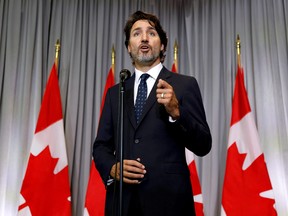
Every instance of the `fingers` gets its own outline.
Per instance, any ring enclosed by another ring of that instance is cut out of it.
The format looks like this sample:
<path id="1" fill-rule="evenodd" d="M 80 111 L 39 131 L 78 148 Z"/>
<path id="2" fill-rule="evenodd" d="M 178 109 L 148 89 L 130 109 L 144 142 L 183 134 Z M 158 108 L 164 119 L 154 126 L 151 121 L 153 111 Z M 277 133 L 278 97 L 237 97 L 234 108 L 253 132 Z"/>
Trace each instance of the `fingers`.
<path id="1" fill-rule="evenodd" d="M 140 164 L 140 159 L 136 159 L 138 160 L 123 160 L 123 182 L 131 184 L 139 184 L 144 177 L 144 176 L 146 173 L 145 167 L 141 162 Z M 120 164 L 118 161 L 117 167 L 117 171 L 116 180 L 120 181 Z M 115 176 L 115 172 L 114 174 L 113 178 Z M 111 169 L 113 170 L 113 168 Z M 112 174 L 112 171 L 111 172 Z"/>
<path id="2" fill-rule="evenodd" d="M 178 101 L 174 92 L 173 88 L 170 84 L 165 81 L 161 79 L 158 80 L 156 92 L 157 101 L 159 104 L 163 104 L 165 108 L 167 113 L 175 120 L 176 120 L 180 117 L 180 113 L 178 103 Z"/>
<path id="3" fill-rule="evenodd" d="M 145 174 L 146 174 L 145 166 L 141 163 L 139 158 L 136 160 L 124 160 L 123 163 L 123 181 L 126 183 L 137 184 L 141 182 L 141 179 L 143 179 Z"/>
<path id="4" fill-rule="evenodd" d="M 157 84 L 157 88 L 163 88 L 161 89 L 165 88 L 169 88 L 172 86 L 170 85 L 165 81 L 161 79 L 160 78 Z"/>
<path id="5" fill-rule="evenodd" d="M 167 103 L 172 99 L 173 93 L 170 91 L 160 90 L 162 91 L 157 92 L 159 91 L 156 91 L 156 95 L 158 103 L 161 103 L 165 105 L 165 103 Z"/>
<path id="6" fill-rule="evenodd" d="M 172 86 L 165 81 L 161 79 L 160 78 L 157 84 L 156 95 L 158 103 L 161 103 L 165 105 L 165 103 L 169 103 L 169 102 L 172 98 L 174 92 Z"/>

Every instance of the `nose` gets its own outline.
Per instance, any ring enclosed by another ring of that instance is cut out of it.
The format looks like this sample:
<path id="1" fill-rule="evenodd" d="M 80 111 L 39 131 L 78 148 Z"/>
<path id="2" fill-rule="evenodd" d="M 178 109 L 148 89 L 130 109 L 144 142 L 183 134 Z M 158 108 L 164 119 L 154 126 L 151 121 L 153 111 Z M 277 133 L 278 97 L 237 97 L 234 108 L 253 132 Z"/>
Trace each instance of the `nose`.
<path id="1" fill-rule="evenodd" d="M 143 34 L 142 35 L 141 41 L 144 42 L 148 42 L 148 34 L 145 33 Z"/>

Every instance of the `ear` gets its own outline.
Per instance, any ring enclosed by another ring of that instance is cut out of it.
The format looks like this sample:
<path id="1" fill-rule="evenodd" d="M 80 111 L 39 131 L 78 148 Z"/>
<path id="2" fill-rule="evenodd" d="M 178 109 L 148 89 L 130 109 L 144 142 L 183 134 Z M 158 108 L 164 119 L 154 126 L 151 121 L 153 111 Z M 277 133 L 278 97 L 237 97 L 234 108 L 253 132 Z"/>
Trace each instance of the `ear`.
<path id="1" fill-rule="evenodd" d="M 165 50 L 164 49 L 164 45 L 162 43 L 161 45 L 161 51 Z"/>
<path id="2" fill-rule="evenodd" d="M 130 45 L 129 42 L 127 48 L 129 54 L 131 51 Z"/>

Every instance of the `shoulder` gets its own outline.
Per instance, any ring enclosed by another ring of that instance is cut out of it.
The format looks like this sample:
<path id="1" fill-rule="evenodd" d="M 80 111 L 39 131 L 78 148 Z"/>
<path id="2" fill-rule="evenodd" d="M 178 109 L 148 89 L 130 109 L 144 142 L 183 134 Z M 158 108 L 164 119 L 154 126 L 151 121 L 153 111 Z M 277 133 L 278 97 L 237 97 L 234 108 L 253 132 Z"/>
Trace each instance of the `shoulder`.
<path id="1" fill-rule="evenodd" d="M 197 82 L 196 78 L 193 76 L 181 74 L 182 73 L 173 72 L 169 70 L 165 67 L 163 67 L 163 72 L 167 77 L 168 78 L 179 83 L 185 84 L 186 83 L 191 83 L 189 84 L 193 83 L 197 85 L 198 85 Z"/>
<path id="2" fill-rule="evenodd" d="M 133 75 L 127 79 L 126 79 L 124 83 L 125 87 L 125 91 L 130 90 L 134 85 L 135 75 L 133 72 Z M 119 81 L 118 83 L 117 83 L 108 89 L 109 92 L 110 90 L 110 93 L 117 94 L 119 93 L 120 85 Z"/>

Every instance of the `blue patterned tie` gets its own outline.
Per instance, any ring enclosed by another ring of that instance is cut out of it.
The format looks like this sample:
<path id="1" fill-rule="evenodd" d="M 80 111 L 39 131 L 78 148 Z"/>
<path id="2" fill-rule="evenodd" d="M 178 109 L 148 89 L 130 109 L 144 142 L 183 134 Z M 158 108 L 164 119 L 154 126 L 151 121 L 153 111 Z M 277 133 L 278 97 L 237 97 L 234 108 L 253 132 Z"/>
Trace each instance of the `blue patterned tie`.
<path id="1" fill-rule="evenodd" d="M 141 80 L 139 85 L 138 88 L 137 96 L 135 106 L 135 111 L 136 119 L 137 125 L 139 121 L 142 114 L 144 105 L 145 105 L 147 94 L 147 86 L 146 81 L 149 77 L 151 75 L 147 74 L 142 74 L 140 78 Z"/>

